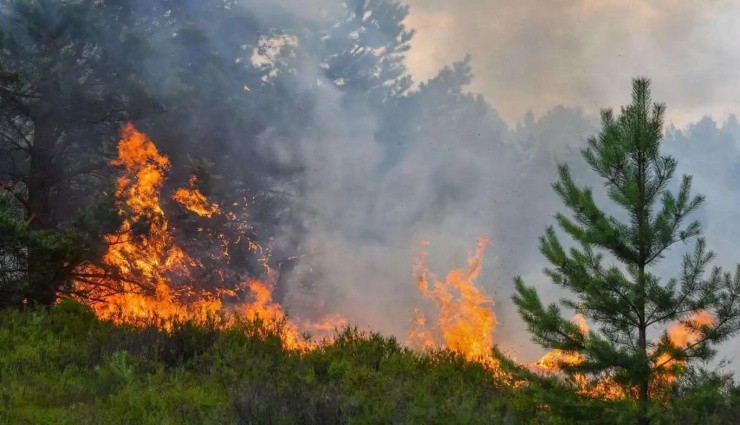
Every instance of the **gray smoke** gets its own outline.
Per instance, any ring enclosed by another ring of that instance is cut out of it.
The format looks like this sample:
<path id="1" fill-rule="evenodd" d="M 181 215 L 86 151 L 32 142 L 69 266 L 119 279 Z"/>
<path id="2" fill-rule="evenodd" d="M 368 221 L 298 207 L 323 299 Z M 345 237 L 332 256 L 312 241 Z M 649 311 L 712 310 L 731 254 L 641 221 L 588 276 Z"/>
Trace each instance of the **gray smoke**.
<path id="1" fill-rule="evenodd" d="M 616 105 L 623 101 L 623 93 L 633 76 L 647 75 L 654 79 L 655 96 L 670 104 L 669 119 L 684 125 L 708 113 L 723 118 L 736 111 L 740 94 L 740 81 L 736 70 L 740 64 L 740 54 L 734 43 L 740 33 L 736 24 L 740 14 L 740 3 L 730 0 L 713 0 L 698 2 L 667 0 L 634 1 L 626 0 L 461 0 L 452 2 L 441 0 L 408 0 L 412 10 L 407 22 L 418 30 L 409 64 L 415 75 L 425 77 L 433 75 L 439 67 L 468 53 L 472 53 L 477 76 L 473 89 L 484 93 L 511 123 L 532 107 L 539 114 L 558 104 L 583 107 L 593 112 L 605 105 Z"/>
<path id="2" fill-rule="evenodd" d="M 494 340 L 521 361 L 535 360 L 541 352 L 534 346 L 510 302 L 514 276 L 520 275 L 540 288 L 547 300 L 558 299 L 540 271 L 545 266 L 536 242 L 561 206 L 551 189 L 558 162 L 570 163 L 580 183 L 601 186 L 585 168 L 579 152 L 587 138 L 598 131 L 597 109 L 629 102 L 630 79 L 638 74 L 654 77 L 656 100 L 667 102 L 677 121 L 694 122 L 703 113 L 727 114 L 740 94 L 724 87 L 737 78 L 731 71 L 740 57 L 723 33 L 740 8 L 730 2 L 715 0 L 697 5 L 665 0 L 645 2 L 610 1 L 540 2 L 533 0 L 474 1 L 410 0 L 411 16 L 405 21 L 420 31 L 406 61 L 415 78 L 414 88 L 399 100 L 379 104 L 374 96 L 361 97 L 346 87 L 351 81 L 327 75 L 326 41 L 346 10 L 341 0 L 229 2 L 250 25 L 240 56 L 230 61 L 251 68 L 260 83 L 244 91 L 255 99 L 248 113 L 274 113 L 256 134 L 243 135 L 244 128 L 226 129 L 230 157 L 245 159 L 223 173 L 235 173 L 249 166 L 291 199 L 286 211 L 300 224 L 279 229 L 273 243 L 274 250 L 301 257 L 289 276 L 285 305 L 292 315 L 301 317 L 338 312 L 360 326 L 405 339 L 414 307 L 426 306 L 411 275 L 421 239 L 429 242 L 429 266 L 440 276 L 453 267 L 464 267 L 480 236 L 491 238 L 479 286 L 495 300 L 498 323 Z M 731 268 L 739 229 L 735 224 L 740 203 L 734 185 L 740 175 L 740 127 L 733 117 L 720 126 L 708 118 L 668 132 L 666 147 L 678 157 L 681 172 L 695 174 L 696 190 L 707 195 L 708 202 L 702 213 L 710 246 L 718 251 L 720 264 Z M 206 51 L 220 49 L 220 27 L 210 27 L 196 0 L 191 2 L 193 13 L 208 40 Z M 273 175 L 254 158 L 267 158 L 277 170 L 300 170 L 288 178 Z M 154 65 L 153 76 L 170 74 L 166 66 Z M 263 93 L 284 96 L 272 103 L 259 99 Z M 477 77 L 473 78 L 464 54 L 469 50 Z M 364 34 L 349 32 L 349 39 L 361 39 Z M 242 91 L 243 81 L 234 82 L 234 91 Z M 382 29 L 370 42 L 384 38 Z M 258 152 L 260 157 L 250 157 L 243 152 Z M 723 353 L 739 354 L 728 347 Z"/>
<path id="3" fill-rule="evenodd" d="M 495 339 L 504 350 L 524 361 L 534 360 L 542 352 L 532 344 L 509 300 L 513 289 L 512 276 L 520 275 L 540 288 L 546 299 L 557 299 L 560 294 L 549 286 L 541 271 L 545 264 L 537 248 L 537 238 L 562 208 L 551 188 L 558 162 L 570 163 L 581 183 L 601 187 L 585 167 L 579 152 L 587 138 L 599 131 L 595 111 L 600 107 L 616 107 L 629 101 L 630 78 L 646 73 L 655 79 L 655 99 L 669 103 L 669 116 L 687 122 L 696 109 L 726 114 L 730 94 L 715 87 L 728 79 L 693 63 L 716 63 L 722 51 L 684 58 L 685 40 L 677 41 L 675 35 L 688 29 L 688 40 L 701 46 L 716 41 L 717 33 L 705 34 L 693 29 L 726 22 L 719 17 L 720 1 L 710 7 L 658 2 L 627 9 L 626 2 L 580 2 L 566 6 L 557 1 L 542 8 L 542 2 L 463 2 L 452 8 L 447 2 L 411 2 L 413 12 L 407 22 L 419 26 L 418 40 L 407 62 L 416 75 L 425 75 L 408 97 L 416 113 L 398 108 L 399 119 L 414 123 L 400 149 L 392 150 L 377 136 L 386 132 L 387 119 L 375 107 L 355 101 L 322 74 L 315 51 L 300 34 L 289 34 L 305 56 L 299 66 L 297 84 L 314 94 L 311 124 L 297 139 L 274 140 L 269 130 L 263 135 L 279 159 L 306 167 L 301 184 L 306 192 L 297 208 L 305 229 L 301 244 L 303 256 L 291 280 L 286 301 L 287 309 L 298 316 L 318 311 L 340 313 L 361 326 L 405 338 L 413 308 L 426 306 L 411 275 L 420 240 L 429 241 L 429 266 L 440 276 L 453 267 L 463 267 L 479 236 L 492 238 L 479 284 L 495 300 L 498 323 Z M 710 246 L 718 251 L 719 264 L 732 269 L 736 230 L 731 230 L 739 200 L 730 186 L 738 172 L 737 122 L 732 119 L 719 129 L 709 118 L 681 129 L 670 128 L 665 147 L 679 158 L 680 172 L 695 174 L 696 190 L 707 195 L 709 201 L 701 213 Z M 455 94 L 437 88 L 453 78 L 454 68 L 439 71 L 439 63 L 462 59 L 464 48 L 472 52 L 477 77 Z M 419 57 L 429 53 L 428 40 L 433 40 L 437 55 L 432 60 Z M 515 125 L 507 125 L 496 111 L 518 118 Z M 435 26 L 441 23 L 447 39 L 436 40 Z M 696 81 L 701 90 L 679 86 L 680 81 Z M 666 76 L 673 65 L 683 70 L 681 77 Z M 638 14 L 635 20 L 617 19 L 628 10 Z M 479 96 L 467 93 L 472 90 L 485 92 L 490 103 Z M 476 32 L 492 35 L 485 40 L 471 36 Z M 670 266 L 683 254 L 677 250 Z M 607 23 L 625 22 L 603 30 Z M 438 67 L 433 74 L 423 67 Z M 729 346 L 722 354 L 735 354 Z"/>

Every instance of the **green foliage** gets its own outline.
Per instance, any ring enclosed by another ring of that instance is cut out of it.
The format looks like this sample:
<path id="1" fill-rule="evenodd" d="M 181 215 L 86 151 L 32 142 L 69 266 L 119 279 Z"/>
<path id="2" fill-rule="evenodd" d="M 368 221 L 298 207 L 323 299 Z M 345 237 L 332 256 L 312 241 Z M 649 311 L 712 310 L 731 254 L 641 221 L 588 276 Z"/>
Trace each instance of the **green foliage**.
<path id="1" fill-rule="evenodd" d="M 717 268 L 707 270 L 715 254 L 707 250 L 697 221 L 686 223 L 687 218 L 703 203 L 703 197 L 691 195 L 691 176 L 684 176 L 675 193 L 670 187 L 676 168 L 676 159 L 660 154 L 665 106 L 651 103 L 648 80 L 638 79 L 633 82 L 632 104 L 622 108 L 618 118 L 609 110 L 602 112 L 602 129 L 598 136 L 590 138 L 582 155 L 588 164 L 604 182 L 607 196 L 621 212 L 621 220 L 598 207 L 591 188 L 581 188 L 576 185 L 566 164 L 559 167 L 559 180 L 552 186 L 570 212 L 570 216 L 560 213 L 555 216 L 558 226 L 579 246 L 567 249 L 562 245 L 554 228 L 550 227 L 540 239 L 540 250 L 552 266 L 544 271 L 553 283 L 576 296 L 561 300 L 560 304 L 543 305 L 535 289 L 526 286 L 520 278 L 516 279 L 516 294 L 513 299 L 536 342 L 548 348 L 581 353 L 585 361 L 574 365 L 561 365 L 566 372 L 584 374 L 597 379 L 608 376 L 631 392 L 636 389 L 640 403 L 639 423 L 649 423 L 649 402 L 659 388 L 653 384 L 655 376 L 675 372 L 670 363 L 710 359 L 714 353 L 711 347 L 737 333 L 740 323 L 740 272 L 734 276 Z M 686 254 L 677 278 L 661 280 L 653 271 L 670 247 L 697 237 L 694 251 Z M 677 346 L 664 330 L 667 325 L 681 323 L 697 337 L 685 346 Z M 576 324 L 563 317 L 561 308 L 578 311 L 599 327 L 584 335 Z M 715 321 L 711 324 L 698 324 L 691 321 L 692 316 L 703 311 L 711 312 Z M 658 341 L 649 341 L 648 332 L 656 329 L 664 331 Z M 605 256 L 619 265 L 605 266 Z"/>
<path id="2" fill-rule="evenodd" d="M 542 407 L 543 400 L 515 390 L 489 370 L 446 351 L 421 354 L 405 349 L 395 340 L 346 328 L 337 334 L 336 342 L 306 354 L 284 351 L 276 338 L 260 338 L 266 331 L 253 323 L 242 323 L 230 329 L 218 330 L 208 325 L 179 324 L 167 332 L 154 327 L 137 328 L 99 321 L 87 307 L 71 301 L 64 301 L 49 310 L 5 310 L 0 315 L 0 422 L 17 424 L 106 423 L 160 424 L 165 423 L 315 423 L 466 423 L 552 424 L 573 423 Z"/>
<path id="3" fill-rule="evenodd" d="M 32 288 L 29 289 L 30 275 L 39 280 L 44 280 L 65 282 L 67 278 L 66 274 L 68 265 L 75 255 L 76 242 L 71 235 L 53 231 L 37 230 L 32 230 L 24 220 L 11 197 L 5 194 L 0 194 L 0 306 L 16 306 L 21 305 Z M 39 262 L 44 264 L 43 268 L 31 270 L 28 257 L 28 252 L 35 252 Z"/>
<path id="4" fill-rule="evenodd" d="M 32 282 L 55 282 L 55 292 L 70 295 L 76 266 L 95 260 L 106 247 L 101 239 L 100 235 L 109 233 L 120 224 L 120 220 L 113 205 L 111 196 L 99 196 L 88 206 L 80 210 L 74 223 L 66 230 L 45 230 L 33 229 L 25 219 L 23 209 L 9 192 L 0 192 L 0 307 L 18 306 L 32 302 L 31 295 L 35 289 Z M 33 262 L 39 267 L 33 267 L 30 253 L 33 253 Z"/>
<path id="5" fill-rule="evenodd" d="M 740 412 L 740 388 L 736 385 L 731 376 L 720 374 L 716 372 L 692 368 L 681 378 L 676 387 L 670 403 L 665 410 L 658 415 L 659 423 L 684 425 L 695 424 L 703 424 L 714 425 L 735 423 Z"/>
<path id="6" fill-rule="evenodd" d="M 51 309 L 4 310 L 0 315 L 0 422 L 19 424 L 133 424 L 190 423 L 247 424 L 257 423 L 354 424 L 396 423 L 523 424 L 634 424 L 634 405 L 630 400 L 611 405 L 579 396 L 573 387 L 554 378 L 538 376 L 497 353 L 502 372 L 495 372 L 447 351 L 414 353 L 394 340 L 348 328 L 338 332 L 333 343 L 304 354 L 283 350 L 280 340 L 256 323 L 241 323 L 229 329 L 216 329 L 211 325 L 177 324 L 168 332 L 153 326 L 139 328 L 99 321 L 88 307 L 66 299 Z M 655 412 L 661 423 L 723 423 L 740 409 L 740 392 L 730 378 L 693 370 L 682 379 L 668 405 Z"/>

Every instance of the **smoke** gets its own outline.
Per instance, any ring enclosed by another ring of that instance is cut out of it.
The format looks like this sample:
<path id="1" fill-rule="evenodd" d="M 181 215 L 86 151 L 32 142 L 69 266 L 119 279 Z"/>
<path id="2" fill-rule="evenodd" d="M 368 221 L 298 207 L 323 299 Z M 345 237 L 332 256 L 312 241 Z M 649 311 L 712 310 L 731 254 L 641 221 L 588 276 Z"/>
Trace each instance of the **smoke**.
<path id="1" fill-rule="evenodd" d="M 540 273 L 545 264 L 537 248 L 537 239 L 562 206 L 551 189 L 558 162 L 570 163 L 579 182 L 599 187 L 579 155 L 586 138 L 598 132 L 597 107 L 616 106 L 629 102 L 629 80 L 635 75 L 648 74 L 656 81 L 655 100 L 668 102 L 673 117 L 690 118 L 696 109 L 722 114 L 731 95 L 715 86 L 731 77 L 709 73 L 703 67 L 716 62 L 723 48 L 686 55 L 687 45 L 704 46 L 716 39 L 718 32 L 701 32 L 710 24 L 717 25 L 723 2 L 701 7 L 674 2 L 648 2 L 630 9 L 625 2 L 532 2 L 461 2 L 452 11 L 446 2 L 410 2 L 413 10 L 405 22 L 420 31 L 406 61 L 415 78 L 415 88 L 398 100 L 383 101 L 351 91 L 352 75 L 337 76 L 326 70 L 333 53 L 326 46 L 339 22 L 353 22 L 342 2 L 325 1 L 318 5 L 238 3 L 242 14 L 255 20 L 254 31 L 242 57 L 261 75 L 248 96 L 284 95 L 275 101 L 293 104 L 270 117 L 256 135 L 229 138 L 229 150 L 238 153 L 246 143 L 254 143 L 261 159 L 273 163 L 278 170 L 299 170 L 286 179 L 271 175 L 269 166 L 259 170 L 292 196 L 288 208 L 294 221 L 275 230 L 274 255 L 299 257 L 293 269 L 285 268 L 285 307 L 296 317 L 338 312 L 360 326 L 405 338 L 415 306 L 426 308 L 411 273 L 422 240 L 429 241 L 429 266 L 437 274 L 463 265 L 481 235 L 491 239 L 479 285 L 494 299 L 498 324 L 494 340 L 521 361 L 533 360 L 540 356 L 509 300 L 513 290 L 512 276 L 520 275 L 539 288 L 547 301 L 561 297 Z M 721 265 L 732 267 L 735 238 L 730 230 L 738 199 L 730 196 L 733 172 L 737 176 L 737 121 L 730 120 L 721 129 L 707 119 L 682 130 L 670 129 L 665 146 L 678 157 L 682 172 L 696 174 L 696 189 L 710 199 L 702 214 L 710 245 L 718 250 Z M 364 41 L 371 44 L 394 36 L 385 26 Z M 721 150 L 702 147 L 703 139 L 711 139 Z M 473 52 L 472 61 L 453 62 L 464 57 L 465 48 Z M 348 31 L 347 37 L 361 39 L 361 32 Z M 681 76 L 668 76 L 674 67 L 683 70 Z M 493 34 L 484 40 L 471 36 L 475 33 Z M 714 163 L 711 174 L 703 168 Z M 622 19 L 629 11 L 635 19 Z"/>
<path id="2" fill-rule="evenodd" d="M 740 4 L 730 0 L 695 2 L 668 0 L 631 1 L 627 0 L 558 0 L 545 2 L 534 0 L 464 0 L 453 2 L 438 0 L 408 0 L 412 9 L 407 23 L 418 30 L 409 59 L 409 65 L 414 75 L 423 79 L 432 75 L 438 67 L 471 52 L 478 77 L 472 86 L 474 90 L 484 93 L 510 122 L 514 122 L 531 107 L 539 114 L 558 104 L 583 107 L 593 112 L 604 105 L 615 105 L 623 100 L 623 93 L 633 76 L 647 75 L 654 79 L 656 96 L 671 105 L 669 119 L 684 125 L 706 113 L 723 118 L 736 111 L 740 94 L 736 70 L 740 62 L 740 55 L 732 42 L 740 35 L 736 22 L 740 14 Z"/>
<path id="3" fill-rule="evenodd" d="M 491 238 L 479 284 L 494 300 L 498 325 L 493 339 L 522 362 L 540 356 L 512 305 L 513 277 L 519 275 L 540 288 L 546 301 L 560 297 L 545 280 L 536 241 L 562 206 L 551 188 L 558 162 L 570 163 L 579 182 L 598 187 L 578 153 L 587 138 L 598 131 L 595 109 L 628 103 L 631 77 L 649 74 L 655 81 L 654 99 L 668 103 L 674 121 L 689 122 L 705 113 L 726 116 L 740 96 L 733 71 L 740 62 L 732 37 L 739 35 L 732 19 L 740 14 L 734 2 L 715 0 L 698 4 L 673 0 L 548 1 L 523 0 L 477 1 L 410 0 L 410 16 L 387 0 L 366 1 L 388 25 L 378 25 L 371 14 L 352 15 L 352 8 L 342 1 L 229 1 L 217 13 L 201 0 L 181 2 L 177 18 L 189 22 L 149 36 L 151 52 L 144 67 L 159 98 L 169 101 L 185 99 L 168 119 L 144 122 L 176 165 L 201 155 L 214 159 L 214 187 L 227 190 L 239 184 L 255 185 L 288 201 L 268 208 L 255 233 L 267 233 L 275 262 L 285 275 L 284 304 L 294 317 L 339 312 L 362 327 L 405 338 L 414 307 L 426 307 L 411 273 L 423 239 L 429 242 L 429 268 L 439 274 L 464 265 L 479 236 Z M 734 225 L 740 203 L 734 186 L 740 174 L 740 124 L 732 117 L 720 126 L 709 118 L 669 131 L 665 147 L 679 158 L 680 172 L 695 174 L 695 189 L 709 198 L 702 212 L 710 246 L 718 251 L 720 265 L 731 267 L 739 229 Z M 397 12 L 408 26 L 419 31 L 405 60 L 415 84 L 403 97 L 390 95 L 408 81 L 392 60 L 377 62 L 402 32 L 388 16 Z M 184 61 L 190 67 L 204 66 L 203 76 L 218 70 L 216 81 L 182 81 L 177 67 Z M 363 42 L 372 47 L 360 58 L 341 56 Z M 378 83 L 373 79 L 384 73 L 396 76 Z M 199 29 L 197 36 L 182 36 L 191 27 Z M 263 206 L 250 200 L 246 206 L 253 211 Z M 163 23 L 170 17 L 166 8 L 160 11 Z M 284 258 L 298 258 L 291 270 Z"/>
<path id="4" fill-rule="evenodd" d="M 696 191 L 705 195 L 707 199 L 705 206 L 698 218 L 702 220 L 705 234 L 712 249 L 716 251 L 718 262 L 730 267 L 739 261 L 736 255 L 737 242 L 740 235 L 740 229 L 737 225 L 737 218 L 740 213 L 740 200 L 737 181 L 740 181 L 740 126 L 736 117 L 732 115 L 723 123 L 718 123 L 710 117 L 706 116 L 682 129 L 670 128 L 666 134 L 665 148 L 667 152 L 677 157 L 679 161 L 679 172 L 694 176 L 694 186 Z"/>

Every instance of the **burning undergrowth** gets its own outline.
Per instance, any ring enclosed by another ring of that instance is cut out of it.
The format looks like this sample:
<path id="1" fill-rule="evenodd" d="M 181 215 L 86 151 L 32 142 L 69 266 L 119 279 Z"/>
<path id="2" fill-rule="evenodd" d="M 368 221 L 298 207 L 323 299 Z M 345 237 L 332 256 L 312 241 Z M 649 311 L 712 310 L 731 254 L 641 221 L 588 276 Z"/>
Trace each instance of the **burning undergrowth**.
<path id="1" fill-rule="evenodd" d="M 350 322 L 339 314 L 326 314 L 319 320 L 289 319 L 280 304 L 273 300 L 273 291 L 279 273 L 269 266 L 269 251 L 249 240 L 247 232 L 237 233 L 260 258 L 262 274 L 243 278 L 237 287 L 226 284 L 225 270 L 212 270 L 219 278 L 204 285 L 198 282 L 204 265 L 190 255 L 180 242 L 183 232 L 191 239 L 201 238 L 214 242 L 213 257 L 229 257 L 231 240 L 225 233 L 214 235 L 195 224 L 195 229 L 175 229 L 168 218 L 166 204 L 174 201 L 182 210 L 198 219 L 222 221 L 226 227 L 239 222 L 237 212 L 227 212 L 218 204 L 210 201 L 199 189 L 197 177 L 191 175 L 187 187 L 175 189 L 168 197 L 164 189 L 170 162 L 147 136 L 130 124 L 123 127 L 117 158 L 111 163 L 121 169 L 115 191 L 116 208 L 122 221 L 117 231 L 105 236 L 106 249 L 101 264 L 86 267 L 78 272 L 77 293 L 103 319 L 135 324 L 158 322 L 163 328 L 171 328 L 174 322 L 189 321 L 202 322 L 215 320 L 225 327 L 237 320 L 260 320 L 279 331 L 285 348 L 305 350 L 316 344 L 305 339 L 304 333 L 325 339 Z M 408 344 L 417 349 L 450 349 L 470 360 L 492 365 L 493 331 L 496 324 L 492 301 L 474 285 L 480 273 L 487 240 L 482 238 L 475 253 L 469 259 L 468 267 L 451 270 L 443 281 L 435 279 L 426 267 L 424 253 L 419 258 L 415 273 L 421 294 L 436 304 L 435 318 L 428 320 L 419 312 L 415 318 L 416 325 L 409 335 Z"/>
<path id="2" fill-rule="evenodd" d="M 609 372 L 602 373 L 595 376 L 577 372 L 571 375 L 579 393 L 588 397 L 612 400 L 617 400 L 636 395 L 637 389 L 623 386 L 619 384 L 617 379 Z M 700 338 L 700 329 L 704 326 L 712 326 L 715 321 L 714 317 L 705 309 L 694 314 L 686 320 L 673 326 L 666 331 L 665 337 L 669 340 L 672 347 L 679 351 L 696 343 Z M 586 357 L 580 353 L 554 349 L 543 356 L 534 364 L 530 366 L 534 371 L 547 375 L 560 375 L 566 369 L 576 369 L 587 361 Z M 666 353 L 651 353 L 655 379 L 650 383 L 655 393 L 660 394 L 659 387 L 672 384 L 685 366 L 686 362 Z M 583 315 L 579 313 L 575 315 L 574 320 L 586 340 L 590 331 Z"/>
<path id="3" fill-rule="evenodd" d="M 112 164 L 122 169 L 115 190 L 116 206 L 122 221 L 118 230 L 105 236 L 106 249 L 100 264 L 79 269 L 76 291 L 101 319 L 136 325 L 158 323 L 161 328 L 169 329 L 179 322 L 214 323 L 225 328 L 241 321 L 260 321 L 268 332 L 278 335 L 287 350 L 309 351 L 332 339 L 338 330 L 351 324 L 346 317 L 326 311 L 320 320 L 289 318 L 281 304 L 272 299 L 278 272 L 269 266 L 269 251 L 251 241 L 236 211 L 228 211 L 209 199 L 199 190 L 197 176 L 191 176 L 187 186 L 166 194 L 164 188 L 170 164 L 168 157 L 160 153 L 147 135 L 128 124 L 123 128 L 117 158 Z M 471 361 L 480 363 L 493 371 L 499 371 L 499 361 L 494 354 L 495 345 L 493 333 L 497 325 L 493 301 L 476 286 L 488 240 L 482 237 L 473 255 L 468 258 L 467 267 L 454 268 L 440 280 L 428 270 L 425 242 L 414 271 L 420 294 L 430 302 L 424 309 L 416 308 L 406 344 L 417 351 L 449 350 Z M 185 212 L 200 220 L 218 220 L 225 225 L 243 229 L 236 237 L 258 255 L 262 270 L 259 275 L 243 277 L 236 286 L 226 284 L 226 270 L 210 270 L 217 278 L 204 285 L 199 281 L 206 266 L 188 254 L 175 235 L 182 231 L 191 238 L 203 238 L 215 246 L 210 256 L 229 259 L 232 241 L 225 233 L 213 234 L 196 225 L 193 229 L 174 229 L 165 210 L 168 202 L 174 202 Z M 581 394 L 602 399 L 619 399 L 627 397 L 632 390 L 623 388 L 609 375 L 597 377 L 574 374 L 574 383 Z M 540 374 L 559 375 L 565 369 L 576 367 L 587 360 L 579 354 L 554 349 L 528 368 Z M 702 313 L 667 331 L 666 336 L 676 348 L 681 348 L 693 343 L 699 327 L 712 324 L 713 318 L 707 313 Z M 683 364 L 666 353 L 655 353 L 656 385 L 673 382 L 677 372 Z M 581 314 L 574 319 L 586 340 L 589 334 L 587 322 Z"/>
<path id="4" fill-rule="evenodd" d="M 240 318 L 252 321 L 259 319 L 275 330 L 279 329 L 284 345 L 291 349 L 306 349 L 311 343 L 300 335 L 306 332 L 319 336 L 328 332 L 327 319 L 314 326 L 310 321 L 302 322 L 300 326 L 288 321 L 282 307 L 271 299 L 276 274 L 267 263 L 267 256 L 258 245 L 250 242 L 249 247 L 260 252 L 264 271 L 260 277 L 245 278 L 239 286 L 211 285 L 206 290 L 199 285 L 193 271 L 204 266 L 189 255 L 178 243 L 163 206 L 166 200 L 161 192 L 170 166 L 169 159 L 160 153 L 149 138 L 130 124 L 124 127 L 118 149 L 118 157 L 112 164 L 122 168 L 122 175 L 117 181 L 115 196 L 118 213 L 124 219 L 117 232 L 105 236 L 107 248 L 100 265 L 86 267 L 78 273 L 77 291 L 89 303 L 100 318 L 129 323 L 148 323 L 154 320 L 166 328 L 179 321 L 217 321 L 225 326 Z M 221 209 L 217 204 L 209 202 L 196 186 L 196 178 L 191 178 L 189 187 L 177 189 L 171 198 L 192 214 L 207 218 L 221 214 Z M 224 234 L 206 236 L 222 243 L 215 252 L 228 257 L 228 239 Z M 225 220 L 235 222 L 236 216 L 229 213 Z M 205 232 L 201 227 L 194 230 L 196 236 Z M 333 324 L 340 327 L 343 322 L 335 318 Z"/>
<path id="5" fill-rule="evenodd" d="M 428 321 L 425 315 L 417 310 L 413 319 L 414 327 L 410 332 L 409 339 L 412 346 L 423 349 L 448 348 L 462 355 L 469 360 L 480 360 L 489 361 L 493 344 L 493 333 L 496 323 L 492 300 L 484 295 L 475 284 L 480 274 L 487 239 L 481 239 L 475 252 L 468 260 L 468 267 L 452 269 L 442 281 L 434 277 L 429 271 L 426 264 L 426 253 L 422 253 L 417 262 L 415 274 L 421 294 L 434 302 L 437 308 L 437 321 Z"/>

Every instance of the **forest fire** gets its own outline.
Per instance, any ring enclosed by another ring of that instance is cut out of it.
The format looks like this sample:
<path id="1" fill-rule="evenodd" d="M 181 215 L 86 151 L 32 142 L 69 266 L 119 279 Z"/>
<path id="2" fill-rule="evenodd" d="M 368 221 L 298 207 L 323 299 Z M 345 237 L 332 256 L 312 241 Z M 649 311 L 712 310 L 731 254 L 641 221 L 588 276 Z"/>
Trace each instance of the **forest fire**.
<path id="1" fill-rule="evenodd" d="M 492 363 L 491 352 L 493 346 L 492 333 L 496 324 L 492 300 L 481 293 L 474 283 L 480 274 L 484 253 L 488 240 L 484 238 L 479 241 L 476 252 L 469 257 L 467 269 L 457 268 L 450 271 L 443 281 L 433 277 L 428 270 L 426 264 L 426 253 L 421 253 L 416 266 L 415 274 L 420 292 L 426 297 L 434 301 L 439 311 L 437 322 L 430 323 L 424 315 L 417 310 L 414 319 L 414 326 L 409 335 L 411 345 L 420 348 L 447 348 L 462 355 L 469 360 L 481 361 L 488 364 Z M 430 279 L 434 282 L 430 289 Z"/>
<path id="2" fill-rule="evenodd" d="M 163 209 L 161 192 L 170 164 L 168 158 L 160 153 L 147 135 L 136 130 L 131 123 L 123 128 L 118 148 L 118 157 L 112 164 L 123 168 L 123 175 L 118 179 L 115 194 L 116 206 L 123 221 L 116 232 L 105 237 L 107 247 L 102 266 L 89 266 L 77 273 L 81 278 L 77 283 L 78 292 L 83 293 L 98 316 L 104 319 L 137 324 L 156 322 L 166 329 L 181 321 L 215 321 L 225 326 L 240 318 L 251 321 L 261 320 L 266 328 L 279 334 L 287 349 L 307 349 L 311 344 L 302 337 L 298 326 L 287 320 L 281 306 L 272 302 L 272 288 L 270 283 L 248 278 L 241 287 L 234 289 L 218 288 L 208 291 L 196 290 L 189 283 L 189 269 L 197 263 L 178 246 L 172 234 L 167 216 Z M 219 213 L 219 205 L 209 203 L 196 187 L 196 179 L 192 177 L 189 188 L 176 190 L 172 198 L 194 214 L 207 218 Z M 313 327 L 311 322 L 304 322 L 302 330 L 322 334 L 333 324 L 340 327 L 342 322 L 336 318 Z M 243 298 L 243 294 L 249 294 L 254 301 L 225 306 L 223 298 Z"/>
<path id="3" fill-rule="evenodd" d="M 740 2 L 555 2 L 437 1 L 395 0 L 254 1 L 0 0 L 0 377 L 0 423 L 286 423 L 715 424 L 740 422 L 740 382 L 737 358 L 740 336 L 740 261 L 737 257 L 740 157 L 740 87 L 727 80 L 740 56 L 732 41 Z M 510 66 L 492 66 L 491 43 Z"/>
<path id="4" fill-rule="evenodd" d="M 697 329 L 703 326 L 712 326 L 716 319 L 707 311 L 703 310 L 696 313 L 684 323 L 678 323 L 667 330 L 667 336 L 673 346 L 679 349 L 683 349 L 695 343 L 699 337 Z M 608 376 L 604 376 L 597 379 L 589 379 L 585 374 L 574 374 L 574 380 L 581 393 L 588 396 L 607 399 L 618 399 L 625 398 L 628 393 Z M 533 369 L 539 372 L 550 374 L 561 373 L 563 366 L 574 366 L 583 362 L 585 358 L 583 354 L 555 349 L 547 353 L 536 362 Z M 654 363 L 655 376 L 652 386 L 654 387 L 675 382 L 677 369 L 684 365 L 683 361 L 674 359 L 671 355 L 665 353 L 658 356 Z M 588 326 L 582 314 L 576 314 L 574 320 L 584 335 L 588 335 Z"/>
<path id="5" fill-rule="evenodd" d="M 166 328 L 179 321 L 218 321 L 226 327 L 235 320 L 260 321 L 279 334 L 286 348 L 304 350 L 314 345 L 301 336 L 303 332 L 325 337 L 349 323 L 339 315 L 328 316 L 319 322 L 304 321 L 299 323 L 288 320 L 281 306 L 272 301 L 272 285 L 267 281 L 249 278 L 237 289 L 215 288 L 208 291 L 194 289 L 188 271 L 198 263 L 177 244 L 164 209 L 162 191 L 170 164 L 169 159 L 160 153 L 147 135 L 128 124 L 123 129 L 118 148 L 118 158 L 111 164 L 122 167 L 122 175 L 117 181 L 115 194 L 116 206 L 123 221 L 117 231 L 105 237 L 107 247 L 102 266 L 89 266 L 78 274 L 83 277 L 77 283 L 78 291 L 85 294 L 96 314 L 101 318 L 130 323 L 150 323 L 154 319 Z M 492 334 L 496 324 L 492 300 L 484 296 L 474 284 L 479 275 L 487 239 L 481 239 L 475 252 L 469 259 L 467 269 L 452 269 L 443 282 L 432 278 L 426 267 L 424 256 L 420 257 L 415 273 L 421 294 L 435 302 L 439 310 L 439 319 L 431 325 L 419 312 L 416 328 L 411 332 L 410 343 L 419 348 L 446 348 L 461 354 L 470 360 L 491 364 Z M 172 199 L 197 216 L 208 218 L 221 213 L 219 205 L 209 202 L 198 189 L 196 177 L 192 175 L 188 187 L 175 190 Z M 224 298 L 252 300 L 225 303 Z"/>
<path id="6" fill-rule="evenodd" d="M 101 266 L 86 266 L 76 286 L 100 318 L 135 324 L 150 324 L 153 320 L 166 329 L 181 321 L 214 322 L 227 327 L 239 320 L 262 322 L 264 330 L 278 335 L 287 349 L 305 351 L 317 347 L 319 343 L 307 340 L 303 335 L 309 333 L 326 338 L 349 323 L 339 315 L 328 316 L 319 322 L 289 320 L 281 305 L 272 300 L 271 270 L 263 257 L 267 280 L 249 278 L 235 289 L 221 288 L 196 290 L 188 271 L 197 264 L 176 242 L 163 206 L 163 188 L 170 163 L 149 138 L 129 124 L 123 128 L 117 159 L 111 163 L 123 169 L 115 190 L 116 207 L 122 221 L 117 231 L 104 237 L 107 247 Z M 442 280 L 429 273 L 424 250 L 418 258 L 414 273 L 420 294 L 433 302 L 436 313 L 432 320 L 416 309 L 408 339 L 409 346 L 419 350 L 447 349 L 495 370 L 498 363 L 493 356 L 493 333 L 496 323 L 492 300 L 484 295 L 476 285 L 488 240 L 481 238 L 475 251 L 468 259 L 467 267 L 451 269 Z M 175 190 L 171 197 L 190 212 L 204 219 L 223 213 L 218 204 L 212 203 L 198 190 L 196 176 L 191 176 L 188 187 Z M 597 378 L 576 374 L 572 377 L 581 393 L 594 397 L 612 399 L 623 398 L 628 394 L 608 376 Z M 708 312 L 700 312 L 691 319 L 668 330 L 667 335 L 675 347 L 685 347 L 697 340 L 696 328 L 713 323 L 713 318 Z M 582 354 L 553 349 L 530 367 L 538 373 L 561 374 L 563 365 L 578 365 L 586 359 Z M 656 361 L 657 383 L 673 383 L 676 367 L 682 363 L 663 353 Z M 574 319 L 583 334 L 588 335 L 588 327 L 583 315 L 576 315 Z"/>

